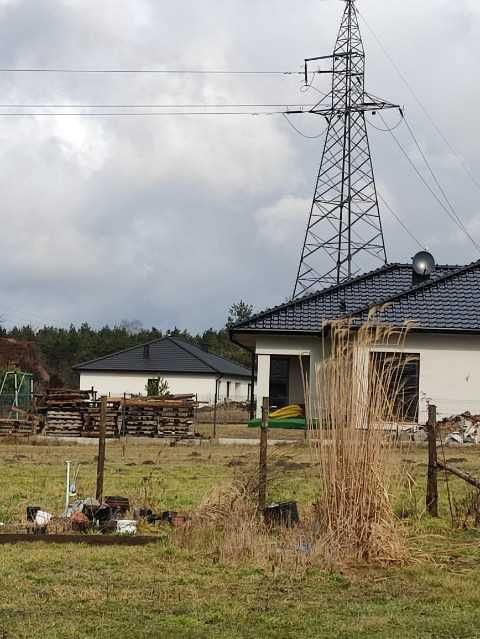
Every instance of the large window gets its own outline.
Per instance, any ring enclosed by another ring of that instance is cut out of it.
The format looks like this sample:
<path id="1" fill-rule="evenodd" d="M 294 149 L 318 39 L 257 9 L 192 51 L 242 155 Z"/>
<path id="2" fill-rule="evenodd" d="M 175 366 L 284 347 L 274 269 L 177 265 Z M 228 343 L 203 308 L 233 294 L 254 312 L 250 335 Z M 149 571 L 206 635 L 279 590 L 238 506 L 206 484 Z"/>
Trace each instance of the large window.
<path id="1" fill-rule="evenodd" d="M 289 384 L 290 362 L 288 357 L 271 357 L 270 366 L 270 403 L 272 407 L 280 408 L 289 404 Z"/>
<path id="2" fill-rule="evenodd" d="M 381 375 L 389 387 L 387 391 L 393 403 L 394 412 L 398 419 L 405 422 L 417 422 L 419 410 L 419 380 L 420 354 L 382 352 L 373 352 L 370 358 L 370 375 Z"/>

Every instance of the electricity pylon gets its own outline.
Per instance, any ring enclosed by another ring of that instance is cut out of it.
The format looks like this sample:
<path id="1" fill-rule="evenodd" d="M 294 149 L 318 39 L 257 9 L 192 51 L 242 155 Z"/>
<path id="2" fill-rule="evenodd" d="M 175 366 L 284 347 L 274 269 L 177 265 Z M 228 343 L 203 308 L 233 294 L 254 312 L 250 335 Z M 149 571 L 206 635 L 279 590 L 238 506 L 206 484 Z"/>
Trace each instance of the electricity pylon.
<path id="1" fill-rule="evenodd" d="M 308 86 L 309 68 L 312 62 L 329 61 L 329 70 L 316 69 L 313 74 L 332 74 L 332 91 L 313 107 L 309 112 L 324 116 L 328 124 L 322 158 L 311 209 L 293 296 L 295 298 L 327 286 L 337 284 L 355 275 L 354 258 L 361 258 L 368 255 L 386 264 L 386 251 L 367 131 L 366 114 L 390 108 L 402 109 L 398 106 L 379 99 L 365 91 L 365 54 L 354 0 L 347 0 L 333 55 L 305 59 L 305 81 Z"/>

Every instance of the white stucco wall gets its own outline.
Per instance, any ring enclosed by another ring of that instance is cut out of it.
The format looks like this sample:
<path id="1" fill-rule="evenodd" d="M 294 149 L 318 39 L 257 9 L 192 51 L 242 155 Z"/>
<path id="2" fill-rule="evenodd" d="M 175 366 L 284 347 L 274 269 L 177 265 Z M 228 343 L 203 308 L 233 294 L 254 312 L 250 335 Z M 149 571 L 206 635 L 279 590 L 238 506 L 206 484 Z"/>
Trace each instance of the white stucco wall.
<path id="1" fill-rule="evenodd" d="M 200 375 L 179 375 L 147 373 L 81 372 L 80 377 L 80 388 L 84 390 L 95 389 L 99 395 L 121 396 L 125 393 L 130 394 L 145 394 L 145 387 L 149 378 L 153 378 L 159 376 L 165 378 L 168 382 L 170 391 L 174 394 L 185 394 L 190 393 L 198 395 L 198 401 L 214 403 L 216 376 Z M 230 382 L 230 399 L 236 401 L 247 401 L 249 382 L 246 378 L 224 377 L 219 381 L 219 401 L 226 399 L 227 391 L 227 382 Z"/>
<path id="2" fill-rule="evenodd" d="M 480 336 L 472 335 L 443 335 L 412 333 L 407 337 L 404 348 L 380 347 L 374 349 L 381 351 L 398 351 L 419 354 L 420 358 L 419 389 L 420 393 L 419 422 L 423 424 L 427 421 L 428 403 L 432 403 L 437 406 L 439 418 L 458 414 L 468 410 L 475 414 L 480 414 Z M 269 394 L 270 355 L 310 355 L 310 380 L 314 379 L 315 366 L 322 358 L 323 354 L 328 348 L 328 344 L 324 345 L 319 337 L 262 336 L 257 339 L 257 350 L 259 363 L 257 388 L 258 406 L 261 406 L 261 398 Z"/>

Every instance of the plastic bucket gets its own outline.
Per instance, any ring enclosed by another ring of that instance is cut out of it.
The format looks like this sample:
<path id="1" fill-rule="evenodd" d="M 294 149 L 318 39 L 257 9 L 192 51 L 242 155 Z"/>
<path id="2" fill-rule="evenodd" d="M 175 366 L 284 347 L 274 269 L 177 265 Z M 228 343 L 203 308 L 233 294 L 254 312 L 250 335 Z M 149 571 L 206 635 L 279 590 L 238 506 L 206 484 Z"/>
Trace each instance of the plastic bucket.
<path id="1" fill-rule="evenodd" d="M 278 525 L 288 527 L 293 527 L 299 523 L 299 516 L 297 502 L 284 502 L 270 505 L 264 511 L 264 518 L 267 525 L 273 526 Z"/>

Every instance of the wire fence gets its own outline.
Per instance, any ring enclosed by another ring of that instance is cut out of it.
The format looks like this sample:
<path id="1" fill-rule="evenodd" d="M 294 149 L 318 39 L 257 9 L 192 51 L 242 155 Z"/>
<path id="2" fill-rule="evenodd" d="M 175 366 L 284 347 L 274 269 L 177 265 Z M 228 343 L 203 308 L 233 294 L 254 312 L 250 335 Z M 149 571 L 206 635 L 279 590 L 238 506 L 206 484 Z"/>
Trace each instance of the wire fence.
<path id="1" fill-rule="evenodd" d="M 15 413 L 17 408 L 22 411 L 29 411 L 32 406 L 32 399 L 29 389 L 28 392 L 20 392 L 18 395 L 18 400 L 16 403 L 16 397 L 15 392 L 3 392 L 0 396 L 0 417 L 4 418 L 15 417 Z"/>
<path id="2" fill-rule="evenodd" d="M 0 373 L 0 418 L 16 418 L 20 411 L 29 411 L 32 407 L 32 375 L 16 371 L 8 371 Z"/>

